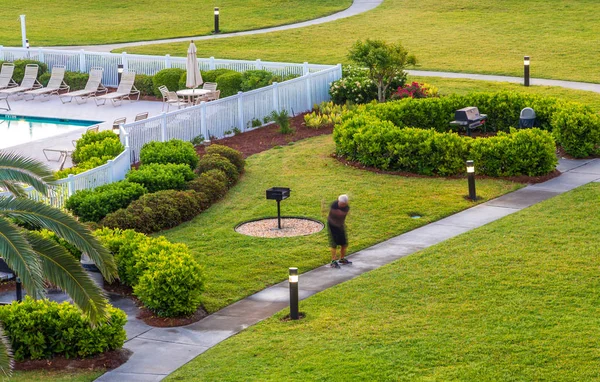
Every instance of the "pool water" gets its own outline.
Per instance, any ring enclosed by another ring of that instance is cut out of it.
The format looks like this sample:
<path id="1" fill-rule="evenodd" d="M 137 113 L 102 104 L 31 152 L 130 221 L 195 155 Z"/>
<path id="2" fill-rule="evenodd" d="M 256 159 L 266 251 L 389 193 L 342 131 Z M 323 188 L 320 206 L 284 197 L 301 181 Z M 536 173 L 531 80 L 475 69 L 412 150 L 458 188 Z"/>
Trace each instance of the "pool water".
<path id="1" fill-rule="evenodd" d="M 0 149 L 6 148 L 58 135 L 100 123 L 100 121 L 73 120 L 25 116 L 0 114 Z"/>

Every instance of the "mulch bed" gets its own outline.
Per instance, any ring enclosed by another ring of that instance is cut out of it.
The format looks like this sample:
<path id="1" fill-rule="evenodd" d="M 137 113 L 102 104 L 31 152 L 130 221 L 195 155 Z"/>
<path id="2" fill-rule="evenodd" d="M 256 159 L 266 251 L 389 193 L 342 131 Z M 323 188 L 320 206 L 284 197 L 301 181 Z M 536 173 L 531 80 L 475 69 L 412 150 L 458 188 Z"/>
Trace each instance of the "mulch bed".
<path id="1" fill-rule="evenodd" d="M 73 370 L 108 370 L 117 368 L 128 360 L 132 353 L 129 349 L 117 349 L 119 350 L 110 351 L 88 358 L 66 358 L 62 356 L 57 356 L 49 360 L 28 360 L 14 363 L 14 369 L 22 371 L 39 370 L 54 370 L 58 371 Z"/>

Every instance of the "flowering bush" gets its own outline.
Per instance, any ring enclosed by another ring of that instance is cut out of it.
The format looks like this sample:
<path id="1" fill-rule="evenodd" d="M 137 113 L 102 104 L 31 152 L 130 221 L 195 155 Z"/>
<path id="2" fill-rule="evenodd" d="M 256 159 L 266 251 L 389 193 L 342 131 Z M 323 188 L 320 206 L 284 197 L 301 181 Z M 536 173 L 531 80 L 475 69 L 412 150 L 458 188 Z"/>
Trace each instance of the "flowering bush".
<path id="1" fill-rule="evenodd" d="M 329 90 L 333 102 L 337 104 L 342 104 L 346 103 L 359 104 L 367 103 L 373 100 L 377 100 L 377 86 L 372 80 L 368 78 L 368 70 L 366 69 L 353 66 L 345 66 L 342 71 L 343 77 L 339 80 L 332 83 Z M 386 95 L 388 98 L 398 88 L 403 86 L 406 80 L 406 72 L 396 76 L 387 90 Z"/>
<path id="2" fill-rule="evenodd" d="M 391 96 L 392 99 L 415 98 L 420 98 L 439 97 L 438 89 L 432 85 L 427 84 L 423 83 L 413 82 L 409 85 L 405 85 L 401 87 L 398 87 L 396 92 L 394 92 Z"/>

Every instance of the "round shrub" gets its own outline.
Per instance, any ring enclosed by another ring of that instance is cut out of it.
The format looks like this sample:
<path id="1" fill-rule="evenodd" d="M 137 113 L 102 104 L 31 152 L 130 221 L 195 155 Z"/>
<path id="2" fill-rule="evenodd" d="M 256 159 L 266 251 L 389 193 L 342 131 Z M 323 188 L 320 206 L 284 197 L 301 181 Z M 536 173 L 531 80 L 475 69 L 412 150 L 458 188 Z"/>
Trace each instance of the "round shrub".
<path id="1" fill-rule="evenodd" d="M 179 81 L 182 74 L 185 73 L 185 70 L 177 68 L 170 68 L 168 69 L 164 69 L 160 71 L 153 76 L 153 92 L 156 97 L 162 97 L 162 96 L 158 88 L 163 85 L 167 86 L 170 91 L 175 91 L 179 90 Z"/>
<path id="2" fill-rule="evenodd" d="M 71 174 L 75 175 L 92 169 L 100 166 L 107 163 L 109 159 L 115 158 L 111 156 L 104 156 L 100 158 L 93 157 L 88 160 L 81 162 L 77 163 L 75 167 L 68 168 L 61 170 L 55 172 L 55 179 L 62 179 L 67 177 Z"/>
<path id="3" fill-rule="evenodd" d="M 224 172 L 220 170 L 214 169 L 201 174 L 199 177 L 187 183 L 187 188 L 193 190 L 199 193 L 204 193 L 208 198 L 211 203 L 218 200 L 226 195 L 228 189 L 227 184 L 228 180 Z"/>
<path id="4" fill-rule="evenodd" d="M 163 317 L 183 316 L 193 314 L 200 305 L 203 286 L 202 268 L 194 261 L 188 251 L 184 251 L 177 253 L 161 251 L 150 264 L 147 271 L 140 277 L 139 282 L 134 288 L 134 293 L 143 303 L 147 307 L 157 315 Z"/>
<path id="5" fill-rule="evenodd" d="M 222 98 L 237 94 L 241 89 L 242 78 L 242 74 L 237 72 L 229 72 L 231 73 L 220 74 L 216 79 L 217 84 L 220 91 L 220 97 Z"/>
<path id="6" fill-rule="evenodd" d="M 247 70 L 242 75 L 241 90 L 245 92 L 256 89 L 271 85 L 275 80 L 274 74 L 266 70 Z"/>
<path id="7" fill-rule="evenodd" d="M 140 96 L 150 96 L 154 95 L 154 89 L 153 76 L 146 75 L 142 74 L 136 74 L 135 79 L 134 85 L 140 92 Z"/>
<path id="8" fill-rule="evenodd" d="M 26 65 L 31 64 L 38 65 L 38 71 L 37 76 L 38 78 L 45 73 L 48 72 L 48 68 L 46 64 L 36 60 L 20 59 L 13 62 L 14 66 L 13 79 L 16 82 L 20 84 L 22 81 L 24 76 Z"/>
<path id="9" fill-rule="evenodd" d="M 108 317 L 92 327 L 90 320 L 75 306 L 67 302 L 58 303 L 45 299 L 36 301 L 27 295 L 22 302 L 14 302 L 9 305 L 0 306 L 0 319 L 5 333 L 9 339 L 16 360 L 21 361 L 28 359 L 50 359 L 56 356 L 63 356 L 67 358 L 80 357 L 86 357 L 121 348 L 126 338 L 124 326 L 127 320 L 126 313 L 109 305 L 108 310 Z"/>
<path id="10" fill-rule="evenodd" d="M 553 114 L 552 119 L 553 132 L 556 139 L 567 153 L 577 158 L 581 158 L 600 154 L 600 116 L 587 108 L 580 105 L 569 104 Z"/>
<path id="11" fill-rule="evenodd" d="M 137 170 L 132 170 L 126 175 L 126 179 L 131 182 L 138 183 L 142 185 L 151 193 L 162 190 L 175 189 L 184 189 L 186 182 L 193 180 L 195 176 L 193 172 L 187 164 L 163 164 L 154 163 L 141 165 Z"/>
<path id="12" fill-rule="evenodd" d="M 84 89 L 90 74 L 85 73 L 65 71 L 64 82 L 71 88 L 68 90 L 73 91 L 80 90 Z M 47 72 L 42 75 L 39 78 L 40 83 L 46 87 L 51 77 L 51 72 Z M 135 84 L 138 88 L 138 81 L 136 75 L 136 82 Z"/>
<path id="13" fill-rule="evenodd" d="M 125 208 L 133 201 L 137 199 L 147 192 L 141 184 L 124 181 L 113 183 L 100 186 L 92 190 L 82 190 L 78 191 L 67 200 L 66 207 L 83 221 L 87 221 L 98 222 L 108 214 L 121 208 Z"/>
<path id="14" fill-rule="evenodd" d="M 217 77 L 218 77 L 223 74 L 236 73 L 238 73 L 236 71 L 229 69 L 224 68 L 220 68 L 218 69 L 205 71 L 201 72 L 202 77 L 204 82 L 217 82 Z"/>
<path id="15" fill-rule="evenodd" d="M 245 164 L 245 161 L 241 152 L 226 146 L 214 144 L 206 147 L 206 154 L 217 154 L 222 156 L 228 159 L 236 168 L 239 174 L 243 172 Z"/>
<path id="16" fill-rule="evenodd" d="M 200 160 L 196 171 L 199 174 L 215 169 L 223 171 L 226 175 L 228 180 L 228 186 L 231 186 L 236 183 L 238 178 L 239 178 L 239 174 L 235 166 L 226 158 L 218 154 L 205 154 Z"/>
<path id="17" fill-rule="evenodd" d="M 111 131 L 103 131 L 96 133 L 93 130 L 82 135 L 82 137 L 77 140 L 75 149 L 72 154 L 72 159 L 75 164 L 91 160 L 94 158 L 102 158 L 112 159 L 121 153 L 124 149 L 124 147 L 120 141 L 119 137 Z"/>
<path id="18" fill-rule="evenodd" d="M 368 70 L 366 69 L 350 65 L 343 67 L 343 78 L 332 83 L 329 91 L 332 101 L 337 104 L 353 103 L 358 104 L 367 103 L 378 99 L 378 94 L 377 85 L 372 80 L 368 78 Z M 388 99 L 397 89 L 405 84 L 407 75 L 404 71 L 402 74 L 395 77 L 386 91 L 386 99 Z"/>
<path id="19" fill-rule="evenodd" d="M 140 161 L 144 164 L 150 164 L 154 163 L 165 164 L 171 163 L 180 164 L 187 164 L 192 170 L 196 168 L 199 158 L 192 143 L 176 139 L 172 139 L 165 142 L 152 141 L 145 144 L 140 151 Z"/>

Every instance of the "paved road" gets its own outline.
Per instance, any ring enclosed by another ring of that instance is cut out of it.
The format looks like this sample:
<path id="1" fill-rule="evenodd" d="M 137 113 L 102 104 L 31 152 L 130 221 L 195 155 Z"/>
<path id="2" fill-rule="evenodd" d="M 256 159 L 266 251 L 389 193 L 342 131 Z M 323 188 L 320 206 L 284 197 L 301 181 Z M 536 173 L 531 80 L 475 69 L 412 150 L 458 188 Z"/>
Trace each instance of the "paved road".
<path id="1" fill-rule="evenodd" d="M 133 46 L 151 45 L 161 43 L 183 42 L 191 40 L 197 41 L 202 40 L 208 40 L 241 36 L 260 34 L 293 29 L 325 23 L 357 15 L 366 12 L 375 8 L 381 4 L 384 0 L 354 0 L 352 5 L 345 10 L 324 17 L 297 23 L 261 29 L 239 32 L 214 35 L 192 36 L 179 38 L 134 42 L 100 45 L 84 46 L 71 46 L 53 47 L 57 49 L 69 49 L 67 50 L 83 49 L 93 51 L 109 52 L 115 49 L 121 49 Z"/>

